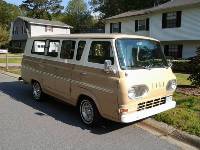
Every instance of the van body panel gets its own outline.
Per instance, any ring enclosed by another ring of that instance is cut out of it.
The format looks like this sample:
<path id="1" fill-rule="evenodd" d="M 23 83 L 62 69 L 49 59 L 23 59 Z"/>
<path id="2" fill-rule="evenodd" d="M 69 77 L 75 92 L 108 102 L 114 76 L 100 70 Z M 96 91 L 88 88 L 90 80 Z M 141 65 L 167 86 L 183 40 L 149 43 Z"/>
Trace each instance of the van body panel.
<path id="1" fill-rule="evenodd" d="M 123 70 L 120 66 L 115 40 L 122 38 L 139 38 L 149 40 L 156 40 L 151 38 L 137 36 L 123 35 L 110 35 L 103 34 L 99 35 L 75 35 L 63 36 L 63 35 L 43 37 L 36 37 L 28 39 L 27 42 L 24 56 L 22 62 L 22 79 L 26 82 L 31 84 L 32 80 L 37 80 L 40 84 L 43 92 L 57 98 L 74 106 L 78 104 L 80 96 L 84 95 L 90 97 L 96 105 L 101 116 L 114 121 L 127 123 L 141 119 L 175 107 L 176 103 L 172 99 L 173 91 L 169 91 L 166 89 L 167 85 L 170 80 L 175 80 L 176 78 L 171 69 L 166 67 L 156 68 Z M 114 61 L 111 66 L 113 70 L 107 72 L 104 69 L 104 64 L 88 62 L 88 58 L 91 46 L 93 41 L 101 41 L 110 42 L 113 50 L 113 54 Z M 56 57 L 47 56 L 46 45 L 44 55 L 31 54 L 34 40 L 44 41 L 42 40 L 52 40 L 59 41 L 60 45 L 58 49 L 58 56 Z M 73 59 L 60 59 L 62 40 L 72 40 L 77 42 L 75 47 Z M 145 85 L 148 89 L 148 93 L 142 97 L 131 99 L 128 94 L 130 88 L 138 85 Z M 86 43 L 80 60 L 76 60 L 78 41 L 85 41 Z M 153 108 L 147 108 L 150 103 Z M 170 102 L 166 100 L 170 98 Z M 138 109 L 142 106 L 142 110 Z M 157 107 L 154 107 L 155 103 Z"/>
<path id="2" fill-rule="evenodd" d="M 72 86 L 71 84 L 72 91 L 71 91 L 73 100 L 77 98 L 76 97 L 77 93 L 81 93 L 76 90 L 82 91 L 83 89 L 89 91 L 94 98 L 95 96 L 96 102 L 100 107 L 101 112 L 100 113 L 104 116 L 109 116 L 109 117 L 117 119 L 118 117 L 118 100 L 117 102 L 118 96 L 118 86 L 119 78 L 117 74 L 109 74 L 107 73 L 103 70 L 89 67 L 81 66 L 76 65 L 73 71 L 72 78 Z"/>

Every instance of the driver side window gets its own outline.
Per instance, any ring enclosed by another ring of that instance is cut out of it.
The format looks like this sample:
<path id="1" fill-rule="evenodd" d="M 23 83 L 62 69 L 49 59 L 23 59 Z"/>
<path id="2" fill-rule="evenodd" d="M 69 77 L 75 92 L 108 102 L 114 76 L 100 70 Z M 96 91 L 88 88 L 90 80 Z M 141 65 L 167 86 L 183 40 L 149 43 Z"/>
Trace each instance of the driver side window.
<path id="1" fill-rule="evenodd" d="M 88 58 L 88 62 L 96 63 L 100 64 L 104 64 L 105 60 L 111 60 L 113 66 L 114 62 L 114 58 L 112 49 L 111 42 L 107 41 L 93 41 L 91 45 L 89 54 Z"/>

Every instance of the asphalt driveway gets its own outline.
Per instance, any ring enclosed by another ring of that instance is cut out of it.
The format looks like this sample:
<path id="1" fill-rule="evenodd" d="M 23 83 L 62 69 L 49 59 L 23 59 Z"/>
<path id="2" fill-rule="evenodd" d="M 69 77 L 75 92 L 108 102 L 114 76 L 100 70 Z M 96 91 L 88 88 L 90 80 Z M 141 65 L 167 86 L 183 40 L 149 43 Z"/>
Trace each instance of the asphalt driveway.
<path id="1" fill-rule="evenodd" d="M 0 74 L 0 150 L 38 150 L 44 149 L 53 150 L 64 149 L 77 150 L 81 149 L 102 150 L 107 150 L 111 149 L 116 150 L 163 150 L 174 150 L 179 149 L 177 146 L 170 143 L 161 138 L 143 130 L 143 129 L 137 127 L 133 124 L 127 125 L 122 125 L 108 121 L 95 128 L 89 128 L 82 124 L 76 111 L 73 107 L 61 103 L 54 100 L 54 98 L 47 98 L 44 102 L 38 103 L 33 101 L 31 95 L 31 90 L 30 86 L 24 84 L 13 78 Z"/>

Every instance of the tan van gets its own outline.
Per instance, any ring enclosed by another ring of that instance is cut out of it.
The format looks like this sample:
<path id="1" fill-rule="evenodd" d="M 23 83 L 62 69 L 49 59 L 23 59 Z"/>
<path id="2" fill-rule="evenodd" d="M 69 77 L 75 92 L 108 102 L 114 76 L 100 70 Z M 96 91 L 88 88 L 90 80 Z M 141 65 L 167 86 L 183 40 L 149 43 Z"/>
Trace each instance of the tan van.
<path id="1" fill-rule="evenodd" d="M 99 120 L 100 116 L 114 121 L 126 123 L 133 122 L 159 113 L 175 107 L 177 103 L 171 98 L 176 88 L 176 78 L 166 60 L 161 48 L 159 41 L 151 38 L 140 36 L 117 34 L 73 34 L 71 35 L 61 35 L 38 37 L 28 39 L 22 63 L 22 79 L 26 82 L 32 85 L 33 98 L 37 101 L 43 99 L 44 93 L 55 97 L 74 106 L 78 106 L 81 118 L 84 123 L 88 125 L 94 125 Z"/>

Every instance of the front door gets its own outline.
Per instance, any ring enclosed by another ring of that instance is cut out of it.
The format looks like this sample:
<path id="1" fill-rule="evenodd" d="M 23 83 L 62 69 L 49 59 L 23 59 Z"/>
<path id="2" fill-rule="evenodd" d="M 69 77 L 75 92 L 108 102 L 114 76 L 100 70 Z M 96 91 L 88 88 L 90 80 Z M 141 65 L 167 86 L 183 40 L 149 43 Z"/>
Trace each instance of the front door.
<path id="1" fill-rule="evenodd" d="M 112 72 L 108 73 L 104 71 L 104 61 L 107 60 L 111 60 L 114 69 L 116 63 L 114 58 L 112 46 L 112 41 L 96 40 L 95 41 L 88 43 L 88 45 L 85 49 L 85 53 L 83 53 L 83 58 L 77 57 L 81 60 L 80 61 L 79 65 L 76 65 L 73 72 L 72 78 L 76 81 L 75 84 L 72 84 L 72 95 L 76 95 L 76 91 L 82 91 L 80 90 L 87 91 L 93 95 L 94 97 L 96 102 L 100 108 L 103 115 L 108 116 L 110 117 L 108 118 L 113 118 L 117 119 L 118 117 L 118 104 L 117 100 L 118 96 L 117 97 L 118 89 L 118 82 L 119 78 L 118 75 Z M 77 52 L 78 56 L 79 55 L 81 54 Z"/>

